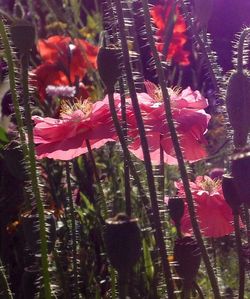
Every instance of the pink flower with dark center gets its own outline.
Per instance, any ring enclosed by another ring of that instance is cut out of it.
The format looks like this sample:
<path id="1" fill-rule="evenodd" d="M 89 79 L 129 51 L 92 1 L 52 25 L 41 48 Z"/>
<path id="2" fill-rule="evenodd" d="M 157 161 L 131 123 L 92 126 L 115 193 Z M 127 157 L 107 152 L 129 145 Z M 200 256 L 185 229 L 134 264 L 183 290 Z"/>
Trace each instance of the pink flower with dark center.
<path id="1" fill-rule="evenodd" d="M 197 217 L 202 234 L 206 237 L 212 237 L 216 238 L 224 236 L 230 234 L 234 231 L 232 210 L 231 209 L 226 202 L 223 195 L 221 183 L 221 180 L 214 180 L 207 176 L 198 176 L 194 182 L 190 182 L 190 186 L 196 210 Z M 181 221 L 181 231 L 185 234 L 193 234 L 192 227 L 188 210 L 187 204 L 185 201 L 185 209 L 184 214 Z M 176 186 L 178 189 L 178 196 L 185 197 L 184 187 L 182 182 L 177 182 Z"/>
<path id="2" fill-rule="evenodd" d="M 210 116 L 204 110 L 208 105 L 207 100 L 197 91 L 193 91 L 189 87 L 179 93 L 174 90 L 169 88 L 173 117 L 181 146 L 185 160 L 192 162 L 199 160 L 207 156 L 205 148 L 206 142 L 204 135 L 206 132 Z M 164 162 L 170 164 L 176 164 L 177 162 L 165 114 L 165 110 L 160 89 L 151 82 L 146 82 L 147 93 L 142 93 L 138 94 L 138 98 L 141 111 L 144 121 L 151 158 L 153 164 L 160 164 L 160 146 L 162 146 L 164 153 Z M 138 158 L 143 160 L 143 154 L 136 124 L 135 118 L 133 112 L 132 107 L 128 107 L 128 119 L 129 135 L 132 141 L 129 146 L 130 151 Z"/>
<path id="3" fill-rule="evenodd" d="M 93 149 L 103 146 L 106 142 L 116 140 L 116 136 L 111 115 L 109 109 L 107 98 L 92 104 L 89 100 L 79 101 L 73 104 L 69 104 L 65 102 L 62 104 L 61 117 L 60 119 L 56 119 L 48 117 L 43 118 L 38 116 L 32 116 L 35 123 L 34 132 L 34 141 L 36 145 L 36 150 L 37 158 L 40 159 L 46 157 L 61 160 L 70 160 L 87 152 L 86 139 L 89 141 Z"/>

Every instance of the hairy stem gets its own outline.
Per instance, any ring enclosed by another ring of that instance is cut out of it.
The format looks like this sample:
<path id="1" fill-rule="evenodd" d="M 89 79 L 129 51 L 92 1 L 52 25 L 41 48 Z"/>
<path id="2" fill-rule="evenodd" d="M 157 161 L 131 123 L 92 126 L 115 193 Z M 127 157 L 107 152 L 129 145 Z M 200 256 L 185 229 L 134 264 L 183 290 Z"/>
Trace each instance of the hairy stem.
<path id="1" fill-rule="evenodd" d="M 20 137 L 21 144 L 24 156 L 24 158 L 28 158 L 28 148 L 25 139 L 25 134 L 23 121 L 19 106 L 16 84 L 16 81 L 14 67 L 14 63 L 12 57 L 13 57 L 11 48 L 9 42 L 8 38 L 2 18 L 0 18 L 0 33 L 2 40 L 6 57 L 7 59 L 8 69 L 8 73 L 10 84 L 10 89 L 13 103 L 14 109 L 17 125 L 18 132 Z"/>
<path id="2" fill-rule="evenodd" d="M 238 298 L 240 299 L 244 299 L 245 278 L 245 273 L 244 260 L 242 250 L 242 243 L 240 233 L 239 215 L 238 213 L 234 213 L 234 225 L 236 242 L 238 258 L 239 272 L 239 276 L 238 274 L 239 280 L 239 287 Z"/>
<path id="3" fill-rule="evenodd" d="M 239 43 L 238 42 L 237 57 L 237 70 L 238 72 L 242 72 L 243 70 L 243 62 L 244 52 L 245 44 L 245 40 L 248 36 L 250 33 L 250 28 L 245 28 L 242 32 L 240 36 Z"/>
<path id="4" fill-rule="evenodd" d="M 31 111 L 29 103 L 28 73 L 29 57 L 28 53 L 21 55 L 21 70 L 22 84 L 24 105 L 26 125 L 27 125 L 28 140 L 29 156 L 29 168 L 31 180 L 32 189 L 36 202 L 36 207 L 38 212 L 39 218 L 39 227 L 41 243 L 41 255 L 43 276 L 45 297 L 47 299 L 51 299 L 51 293 L 49 272 L 48 267 L 49 267 L 48 262 L 47 256 L 48 252 L 45 225 L 44 208 L 40 193 L 37 172 L 35 154 L 35 150 L 33 138 L 33 129 L 31 119 Z"/>
<path id="5" fill-rule="evenodd" d="M 1 258 L 0 260 L 0 294 L 5 297 L 3 298 L 9 299 L 13 299 L 12 293 L 9 286 L 8 281 L 6 277 L 4 269 L 2 263 Z"/>
<path id="6" fill-rule="evenodd" d="M 188 207 L 189 212 L 192 225 L 195 236 L 201 250 L 202 255 L 213 290 L 215 298 L 221 298 L 217 280 L 214 272 L 205 246 L 202 237 L 199 227 L 195 211 L 195 209 L 189 183 L 188 176 L 182 152 L 180 146 L 177 133 L 174 124 L 171 108 L 170 99 L 167 88 L 164 73 L 158 53 L 155 45 L 150 19 L 150 15 L 148 7 L 148 0 L 142 0 L 144 12 L 145 19 L 146 29 L 148 33 L 148 39 L 153 55 L 155 62 L 160 85 L 162 92 L 165 109 L 165 113 L 171 136 L 182 180 L 186 196 Z"/>
<path id="7" fill-rule="evenodd" d="M 148 145 L 145 130 L 141 113 L 138 101 L 131 68 L 127 41 L 125 31 L 125 26 L 123 12 L 120 0 L 115 0 L 114 2 L 117 14 L 118 21 L 118 25 L 121 41 L 122 50 L 125 72 L 126 74 L 128 87 L 135 115 L 141 142 L 146 170 L 147 180 L 149 190 L 152 209 L 156 234 L 156 239 L 157 245 L 159 249 L 166 283 L 167 287 L 167 291 L 170 298 L 175 298 L 173 282 L 169 263 L 167 259 L 167 252 L 165 243 L 163 233 L 162 227 L 160 219 L 159 210 L 153 172 L 152 167 Z"/>
<path id="8" fill-rule="evenodd" d="M 79 297 L 78 280 L 77 260 L 77 245 L 76 234 L 76 230 L 75 213 L 73 200 L 72 196 L 72 192 L 70 176 L 70 169 L 69 162 L 66 162 L 66 173 L 67 185 L 69 201 L 70 212 L 71 228 L 72 242 L 73 247 L 72 245 L 73 253 L 72 251 L 73 257 L 73 268 L 74 282 L 74 286 L 76 297 L 77 299 L 81 298 Z"/>

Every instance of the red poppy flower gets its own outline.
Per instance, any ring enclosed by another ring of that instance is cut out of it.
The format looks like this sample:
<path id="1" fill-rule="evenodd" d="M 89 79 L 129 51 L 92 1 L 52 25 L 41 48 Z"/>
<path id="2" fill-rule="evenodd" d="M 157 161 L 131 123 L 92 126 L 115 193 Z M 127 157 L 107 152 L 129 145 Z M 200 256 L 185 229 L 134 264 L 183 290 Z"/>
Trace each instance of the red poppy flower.
<path id="1" fill-rule="evenodd" d="M 192 91 L 191 88 L 187 88 L 180 93 L 177 93 L 171 89 L 169 89 L 171 97 L 172 112 L 183 153 L 185 160 L 194 162 L 206 157 L 206 151 L 204 146 L 206 142 L 204 135 L 206 131 L 210 117 L 204 110 L 208 104 L 206 99 L 197 91 Z M 164 104 L 162 100 L 162 96 L 159 88 L 151 82 L 147 82 L 146 85 L 148 93 L 149 94 L 143 93 L 138 94 L 139 105 L 143 116 L 151 158 L 153 164 L 160 164 L 160 146 L 162 146 L 164 153 L 164 157 L 165 163 L 172 164 L 177 164 L 175 153 L 172 142 L 166 119 Z M 127 118 L 129 130 L 128 133 L 132 141 L 129 146 L 130 151 L 138 158 L 143 160 L 143 153 L 136 123 L 132 107 L 128 105 L 127 112 Z"/>
<path id="2" fill-rule="evenodd" d="M 32 71 L 35 75 L 37 83 L 36 83 L 40 97 L 44 100 L 46 93 L 46 87 L 49 85 L 61 86 L 60 85 L 73 85 L 77 80 L 81 81 L 84 77 L 89 69 L 96 68 L 96 60 L 98 49 L 86 41 L 77 38 L 73 39 L 67 36 L 52 36 L 47 39 L 41 39 L 38 41 L 37 48 L 40 55 L 43 61 L 43 63 Z"/>
<path id="3" fill-rule="evenodd" d="M 179 9 L 177 6 L 175 13 L 174 25 L 173 32 L 166 59 L 169 61 L 173 61 L 179 65 L 186 66 L 190 64 L 189 57 L 188 59 L 190 53 L 188 51 L 184 50 L 184 46 L 187 40 L 186 31 L 186 25 L 183 17 L 180 13 Z M 164 40 L 166 32 L 167 24 L 169 17 L 172 5 L 174 4 L 169 0 L 167 4 L 160 4 L 152 7 L 150 12 L 157 29 L 156 35 L 158 38 L 157 50 L 162 53 L 164 45 Z"/>
<path id="4" fill-rule="evenodd" d="M 230 234 L 234 231 L 232 210 L 231 209 L 226 202 L 223 195 L 221 183 L 221 180 L 214 180 L 207 176 L 198 176 L 194 182 L 190 182 L 191 191 L 192 193 L 196 209 L 197 217 L 199 222 L 200 228 L 204 236 L 217 238 Z M 192 227 L 188 210 L 186 202 L 185 207 L 184 215 L 181 221 L 181 231 L 185 234 L 192 234 Z M 185 197 L 184 187 L 182 182 L 177 182 L 176 186 L 178 189 L 178 196 Z"/>

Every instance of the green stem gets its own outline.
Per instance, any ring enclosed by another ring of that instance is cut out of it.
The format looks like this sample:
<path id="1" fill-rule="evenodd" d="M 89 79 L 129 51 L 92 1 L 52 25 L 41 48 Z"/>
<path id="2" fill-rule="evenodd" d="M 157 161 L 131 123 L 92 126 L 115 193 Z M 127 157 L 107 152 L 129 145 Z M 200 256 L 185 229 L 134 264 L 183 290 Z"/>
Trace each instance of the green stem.
<path id="1" fill-rule="evenodd" d="M 24 126 L 19 106 L 17 91 L 16 82 L 14 67 L 14 63 L 12 57 L 13 57 L 11 48 L 9 42 L 8 38 L 2 18 L 0 18 L 0 33 L 2 40 L 7 61 L 8 67 L 8 73 L 10 85 L 10 90 L 11 92 L 14 109 L 16 119 L 17 123 L 17 127 L 20 137 L 21 144 L 25 160 L 28 156 L 28 149 L 25 138 Z"/>
<path id="2" fill-rule="evenodd" d="M 125 191 L 125 197 L 126 213 L 130 218 L 132 210 L 131 203 L 131 193 L 130 195 L 131 190 L 130 185 L 130 181 L 129 164 L 127 159 L 125 157 L 124 160 L 124 171 Z M 122 120 L 122 127 L 125 140 L 127 136 L 127 128 L 126 109 L 126 104 L 125 93 L 123 83 L 121 78 L 119 83 L 120 89 L 121 102 Z"/>
<path id="3" fill-rule="evenodd" d="M 0 260 L 0 294 L 5 297 L 3 298 L 9 299 L 13 299 L 12 293 L 9 287 L 9 286 L 5 273 L 2 263 L 1 258 Z"/>
<path id="4" fill-rule="evenodd" d="M 195 211 L 192 195 L 190 188 L 188 176 L 184 160 L 178 138 L 173 119 L 171 108 L 170 99 L 167 88 L 164 73 L 158 53 L 155 45 L 152 28 L 151 29 L 150 15 L 148 7 L 148 0 L 142 0 L 144 12 L 145 21 L 146 29 L 148 33 L 148 39 L 154 59 L 156 65 L 156 69 L 159 80 L 159 82 L 162 92 L 165 109 L 165 112 L 175 152 L 186 196 L 188 207 L 189 212 L 194 234 L 201 250 L 202 255 L 213 290 L 215 298 L 217 299 L 221 298 L 217 280 L 214 272 L 205 246 L 202 237 L 199 227 Z"/>
<path id="5" fill-rule="evenodd" d="M 69 203 L 70 210 L 71 230 L 72 239 L 73 257 L 73 269 L 74 281 L 74 285 L 76 297 L 77 299 L 81 298 L 79 296 L 78 279 L 77 260 L 77 248 L 76 231 L 75 214 L 74 205 L 73 201 L 71 184 L 70 175 L 70 171 L 69 162 L 66 162 L 66 175 L 68 191 Z"/>
<path id="6" fill-rule="evenodd" d="M 32 188 L 33 193 L 36 201 L 36 206 L 38 211 L 39 219 L 39 225 L 41 244 L 41 255 L 43 276 L 45 296 L 46 299 L 51 299 L 51 293 L 49 273 L 48 267 L 49 268 L 47 256 L 48 253 L 46 236 L 44 210 L 43 203 L 40 194 L 39 186 L 38 182 L 36 165 L 35 152 L 35 148 L 33 138 L 33 130 L 31 120 L 31 112 L 29 102 L 28 76 L 29 56 L 28 53 L 21 55 L 21 71 L 23 94 L 25 117 L 27 128 L 28 137 L 29 159 L 29 166 Z"/>
<path id="7" fill-rule="evenodd" d="M 238 258 L 239 272 L 239 288 L 238 299 L 244 299 L 245 277 L 245 273 L 244 260 L 242 252 L 242 243 L 240 233 L 239 214 L 236 212 L 234 212 L 234 225 L 236 242 Z"/>
<path id="8" fill-rule="evenodd" d="M 250 33 L 250 28 L 245 28 L 242 32 L 240 36 L 239 43 L 238 42 L 237 57 L 237 71 L 241 73 L 242 73 L 243 69 L 243 61 L 245 45 L 245 40 L 248 36 Z"/>
<path id="9" fill-rule="evenodd" d="M 138 101 L 131 68 L 128 47 L 125 30 L 125 26 L 123 12 L 121 2 L 120 0 L 115 0 L 114 3 L 116 10 L 117 15 L 119 32 L 120 34 L 124 66 L 127 79 L 127 82 L 130 95 L 140 137 L 146 171 L 148 188 L 149 188 L 150 197 L 153 215 L 155 232 L 157 245 L 159 249 L 162 264 L 166 283 L 167 287 L 167 291 L 170 298 L 175 298 L 173 281 L 169 263 L 167 257 L 167 252 L 161 223 L 160 219 L 159 210 L 153 172 L 149 150 L 143 121 Z"/>
<path id="10" fill-rule="evenodd" d="M 106 202 L 105 197 L 101 183 L 99 175 L 97 169 L 94 157 L 89 140 L 87 139 L 86 138 L 86 143 L 90 160 L 93 170 L 96 182 L 101 196 L 103 206 L 104 214 L 104 218 L 107 218 L 108 214 Z M 99 211 L 99 209 L 97 206 L 96 208 L 99 214 L 100 219 L 104 225 L 104 221 Z"/>
<path id="11" fill-rule="evenodd" d="M 250 246 L 250 223 L 249 210 L 247 205 L 245 203 L 244 205 L 244 215 L 246 224 L 247 234 L 248 246 Z"/>

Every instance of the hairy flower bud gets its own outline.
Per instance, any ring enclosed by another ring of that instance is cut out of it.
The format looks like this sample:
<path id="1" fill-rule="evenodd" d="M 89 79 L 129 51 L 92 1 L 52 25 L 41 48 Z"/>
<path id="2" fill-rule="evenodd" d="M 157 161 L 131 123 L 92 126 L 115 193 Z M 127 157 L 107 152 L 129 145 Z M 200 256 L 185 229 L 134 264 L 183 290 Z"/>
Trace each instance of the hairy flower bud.
<path id="1" fill-rule="evenodd" d="M 123 273 L 128 273 L 135 264 L 139 258 L 141 250 L 141 245 L 140 230 L 137 224 L 137 219 L 132 219 L 124 214 L 119 214 L 114 217 L 106 220 L 106 224 L 104 238 L 108 256 L 110 260 L 111 264 L 118 272 Z"/>
<path id="2" fill-rule="evenodd" d="M 116 83 L 121 75 L 121 64 L 120 60 L 121 54 L 121 50 L 118 48 L 114 46 L 110 46 L 108 47 L 101 47 L 98 53 L 97 60 L 97 64 L 99 73 L 102 80 L 106 87 L 108 92 L 113 92 L 115 83 Z"/>
<path id="3" fill-rule="evenodd" d="M 250 130 L 250 117 L 249 119 L 250 111 L 250 78 L 246 72 L 234 72 L 230 77 L 226 95 L 226 105 L 230 123 L 234 131 L 234 143 L 235 147 L 244 147 L 247 141 L 247 137 Z"/>
<path id="4" fill-rule="evenodd" d="M 27 21 L 23 20 L 17 20 L 12 24 L 10 29 L 11 35 L 11 37 L 16 48 L 20 50 L 21 53 L 26 53 L 33 47 L 35 40 L 35 29 L 33 25 Z"/>
<path id="5" fill-rule="evenodd" d="M 232 174 L 234 178 L 235 182 L 235 185 L 241 201 L 249 205 L 250 203 L 250 190 L 249 186 L 250 178 L 250 152 L 246 151 L 248 152 L 238 153 L 233 156 L 232 165 Z"/>
<path id="6" fill-rule="evenodd" d="M 232 176 L 228 174 L 224 174 L 222 177 L 222 188 L 224 197 L 228 205 L 230 206 L 234 213 L 238 213 L 239 206 L 240 206 L 242 202 L 241 201 L 238 193 L 237 190 L 233 176 Z"/>
<path id="7" fill-rule="evenodd" d="M 168 205 L 169 213 L 171 218 L 175 223 L 176 225 L 180 225 L 181 218 L 183 217 L 184 211 L 184 202 L 182 198 L 178 197 L 172 197 L 168 199 Z"/>
<path id="8" fill-rule="evenodd" d="M 201 253 L 198 244 L 193 238 L 189 237 L 183 237 L 185 238 L 178 239 L 175 241 L 174 252 L 174 260 L 178 263 L 176 267 L 176 270 L 179 276 L 183 279 L 186 286 L 191 286 L 193 281 L 194 281 L 198 271 L 201 261 Z"/>

